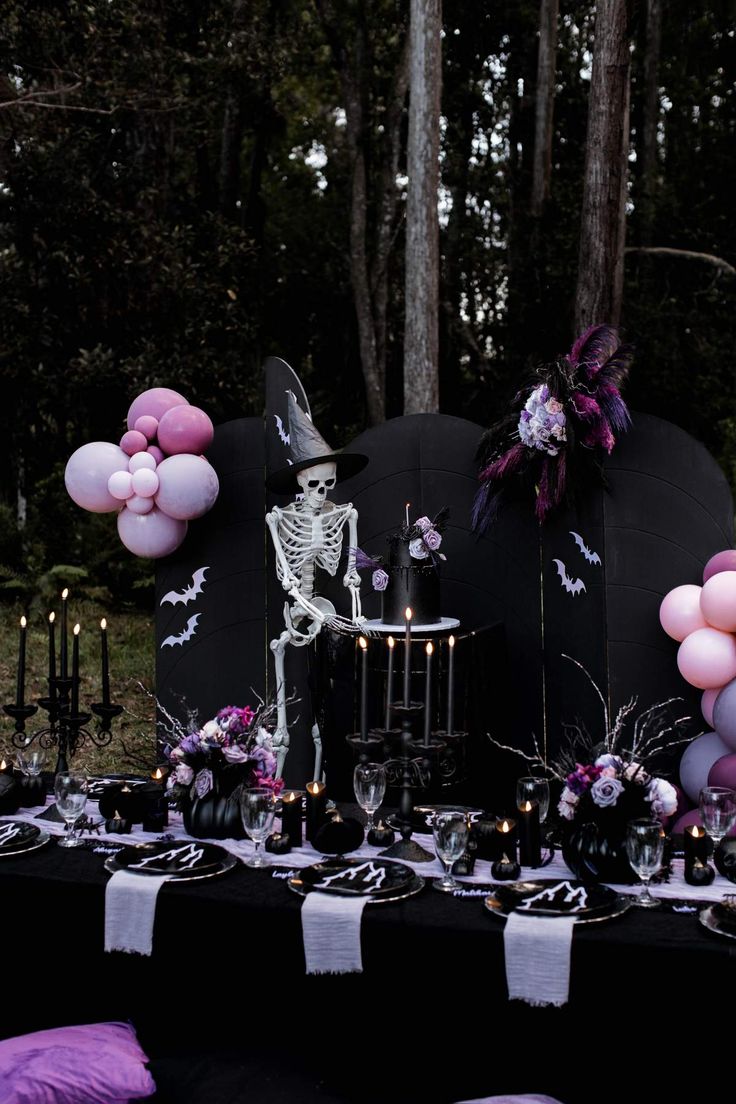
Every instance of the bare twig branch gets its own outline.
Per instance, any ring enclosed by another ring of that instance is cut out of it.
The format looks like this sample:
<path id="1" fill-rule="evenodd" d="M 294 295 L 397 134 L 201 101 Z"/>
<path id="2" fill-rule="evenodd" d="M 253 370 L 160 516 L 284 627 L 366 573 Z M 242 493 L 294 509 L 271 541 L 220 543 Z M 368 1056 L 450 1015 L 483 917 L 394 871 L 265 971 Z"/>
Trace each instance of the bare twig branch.
<path id="1" fill-rule="evenodd" d="M 643 246 L 635 247 L 625 248 L 625 254 L 637 253 L 658 256 L 665 256 L 688 260 L 692 260 L 708 264 L 729 275 L 736 275 L 736 269 L 724 259 L 718 256 L 702 252 L 670 247 L 649 247 Z"/>

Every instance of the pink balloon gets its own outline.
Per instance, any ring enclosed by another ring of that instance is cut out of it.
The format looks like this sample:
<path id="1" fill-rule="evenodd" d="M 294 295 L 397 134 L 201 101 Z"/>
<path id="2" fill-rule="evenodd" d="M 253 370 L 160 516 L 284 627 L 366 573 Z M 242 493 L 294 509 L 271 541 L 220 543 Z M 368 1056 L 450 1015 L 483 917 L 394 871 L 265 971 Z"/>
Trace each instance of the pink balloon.
<path id="1" fill-rule="evenodd" d="M 700 689 L 710 689 L 721 687 L 736 676 L 736 641 L 732 635 L 714 628 L 707 627 L 698 629 L 687 636 L 678 649 L 677 661 L 680 672 L 687 682 Z"/>
<path id="2" fill-rule="evenodd" d="M 691 584 L 685 584 L 675 588 L 668 593 L 663 600 L 660 607 L 660 621 L 665 632 L 674 639 L 681 642 L 692 632 L 698 629 L 706 627 L 707 623 L 700 607 L 701 587 Z"/>
<path id="3" fill-rule="evenodd" d="M 156 472 L 147 468 L 142 468 L 133 473 L 132 478 L 132 488 L 135 494 L 141 497 L 149 498 L 155 495 L 159 488 L 159 478 Z"/>
<path id="4" fill-rule="evenodd" d="M 135 430 L 128 430 L 122 437 L 120 441 L 120 447 L 128 456 L 132 456 L 137 453 L 146 449 L 148 444 L 146 437 L 141 433 Z"/>
<path id="5" fill-rule="evenodd" d="M 149 446 L 147 450 L 147 454 L 151 455 L 155 461 L 157 466 L 164 460 L 165 456 L 162 450 L 157 446 Z"/>
<path id="6" fill-rule="evenodd" d="M 708 777 L 708 785 L 736 789 L 736 753 L 731 753 L 723 756 L 716 761 L 711 768 Z"/>
<path id="7" fill-rule="evenodd" d="M 724 571 L 736 571 L 736 550 L 730 549 L 719 552 L 709 559 L 705 566 L 703 574 L 703 579 L 704 583 L 717 574 Z"/>
<path id="8" fill-rule="evenodd" d="M 180 394 L 168 388 L 156 387 L 145 391 L 134 399 L 128 411 L 127 422 L 129 429 L 133 429 L 138 419 L 142 416 L 150 416 L 159 420 L 166 411 L 172 407 L 182 405 L 187 405 L 187 399 Z"/>
<path id="9" fill-rule="evenodd" d="M 152 497 L 143 497 L 134 495 L 126 501 L 126 508 L 136 514 L 143 515 L 151 512 L 154 507 L 154 501 Z"/>
<path id="10" fill-rule="evenodd" d="M 679 818 L 675 823 L 672 830 L 673 834 L 681 834 L 685 828 L 694 825 L 702 828 L 702 821 L 699 810 L 697 808 L 689 811 Z"/>
<path id="11" fill-rule="evenodd" d="M 119 514 L 117 522 L 119 536 L 125 547 L 138 556 L 157 559 L 170 554 L 182 543 L 187 530 L 187 522 L 171 518 L 154 507 L 149 513 L 141 515 L 124 508 Z"/>
<path id="12" fill-rule="evenodd" d="M 707 724 L 712 727 L 714 726 L 713 711 L 715 701 L 722 687 L 709 689 L 704 691 L 701 701 L 701 708 L 702 714 Z"/>
<path id="13" fill-rule="evenodd" d="M 132 428 L 141 433 L 150 441 L 154 440 L 156 436 L 158 427 L 158 418 L 145 414 L 137 418 Z"/>
<path id="14" fill-rule="evenodd" d="M 205 458 L 188 454 L 170 456 L 160 464 L 156 473 L 159 478 L 159 489 L 156 498 L 156 505 L 172 518 L 189 519 L 200 517 L 210 509 L 216 500 L 219 490 L 219 484 L 216 472 Z"/>
<path id="15" fill-rule="evenodd" d="M 187 453 L 200 454 L 208 448 L 212 441 L 214 433 L 212 422 L 205 412 L 194 406 L 186 405 L 172 408 L 166 412 L 160 420 L 158 430 L 158 443 L 166 454 L 175 455 Z"/>
<path id="16" fill-rule="evenodd" d="M 736 571 L 723 571 L 711 577 L 703 586 L 700 598 L 701 611 L 709 624 L 716 628 L 730 632 L 736 631 Z"/>
<path id="17" fill-rule="evenodd" d="M 157 464 L 156 460 L 148 451 L 137 453 L 130 458 L 128 465 L 129 472 L 133 473 L 144 468 L 155 472 Z"/>
<path id="18" fill-rule="evenodd" d="M 108 482 L 113 473 L 127 468 L 128 456 L 116 445 L 109 442 L 91 442 L 82 446 L 73 453 L 65 468 L 65 485 L 70 496 L 77 505 L 92 512 L 111 512 L 120 509 L 120 502 L 109 493 Z"/>
<path id="19" fill-rule="evenodd" d="M 108 489 L 111 495 L 116 499 L 122 501 L 126 500 L 133 494 L 132 477 L 127 470 L 113 472 L 108 481 Z"/>
<path id="20" fill-rule="evenodd" d="M 723 756 L 728 754 L 730 749 L 726 746 L 716 733 L 708 733 L 698 737 L 686 746 L 680 764 L 680 781 L 683 789 L 692 802 L 697 803 L 701 789 L 706 786 L 709 772 L 714 763 Z"/>

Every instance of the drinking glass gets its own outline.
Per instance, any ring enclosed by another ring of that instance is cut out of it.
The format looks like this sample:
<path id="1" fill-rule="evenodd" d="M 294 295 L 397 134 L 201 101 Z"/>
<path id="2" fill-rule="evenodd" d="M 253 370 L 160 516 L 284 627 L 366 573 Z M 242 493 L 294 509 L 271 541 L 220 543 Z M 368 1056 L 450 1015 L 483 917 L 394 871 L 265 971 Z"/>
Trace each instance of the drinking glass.
<path id="1" fill-rule="evenodd" d="M 271 831 L 274 817 L 276 801 L 272 790 L 264 787 L 242 789 L 240 801 L 241 815 L 244 829 L 255 845 L 254 856 L 244 864 L 250 867 L 259 868 L 268 865 L 260 848 L 261 844 Z"/>
<path id="2" fill-rule="evenodd" d="M 723 837 L 729 832 L 736 820 L 736 794 L 733 790 L 723 787 L 708 786 L 700 790 L 699 803 L 703 826 L 712 840 L 714 854 Z"/>
<path id="3" fill-rule="evenodd" d="M 464 854 L 469 834 L 467 814 L 459 809 L 437 812 L 433 817 L 432 828 L 436 853 L 445 868 L 443 879 L 433 882 L 434 889 L 444 892 L 451 892 L 459 886 L 451 874 L 452 865 Z"/>
<path id="4" fill-rule="evenodd" d="M 549 809 L 550 797 L 549 783 L 546 779 L 528 776 L 517 779 L 516 798 L 517 808 L 522 808 L 527 801 L 538 804 L 540 824 L 544 823 Z"/>
<path id="5" fill-rule="evenodd" d="M 30 745 L 18 751 L 16 755 L 19 770 L 27 777 L 36 777 L 40 775 L 45 765 L 47 756 L 45 749 L 32 748 Z"/>
<path id="6" fill-rule="evenodd" d="M 652 896 L 649 889 L 649 883 L 652 876 L 659 871 L 662 865 L 665 835 L 660 820 L 643 818 L 630 821 L 627 826 L 626 841 L 626 850 L 629 862 L 632 868 L 644 884 L 643 892 L 632 902 L 637 906 L 647 908 L 659 907 L 661 902 Z"/>
<path id="7" fill-rule="evenodd" d="M 384 766 L 376 763 L 360 763 L 355 767 L 353 778 L 354 790 L 357 802 L 366 814 L 366 835 L 373 826 L 375 813 L 382 803 L 386 789 L 386 778 Z"/>
<path id="8" fill-rule="evenodd" d="M 58 844 L 62 847 L 76 847 L 82 844 L 81 837 L 77 836 L 74 830 L 74 825 L 83 813 L 87 799 L 88 787 L 87 773 L 68 771 L 56 775 L 54 788 L 56 800 L 56 807 L 66 823 L 66 835 Z"/>

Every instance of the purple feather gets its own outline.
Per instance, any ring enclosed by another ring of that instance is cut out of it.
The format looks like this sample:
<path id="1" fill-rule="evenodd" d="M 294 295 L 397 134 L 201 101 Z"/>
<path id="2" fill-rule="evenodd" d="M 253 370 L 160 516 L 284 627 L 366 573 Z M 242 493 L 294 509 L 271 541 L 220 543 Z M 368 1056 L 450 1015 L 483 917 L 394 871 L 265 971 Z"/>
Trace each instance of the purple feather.
<path id="1" fill-rule="evenodd" d="M 571 397 L 571 401 L 575 416 L 583 421 L 590 421 L 599 418 L 601 414 L 601 408 L 596 400 L 580 391 L 575 391 Z"/>
<path id="2" fill-rule="evenodd" d="M 603 385 L 598 390 L 598 397 L 602 413 L 613 431 L 619 434 L 625 432 L 631 424 L 631 418 L 628 409 L 617 388 L 611 385 Z"/>
<path id="3" fill-rule="evenodd" d="M 496 481 L 501 480 L 519 471 L 527 457 L 527 447 L 520 442 L 513 446 L 500 457 L 482 470 L 479 477 L 481 481 Z"/>
<path id="4" fill-rule="evenodd" d="M 585 447 L 594 448 L 599 447 L 610 453 L 615 445 L 615 438 L 606 420 L 601 419 L 595 426 L 591 427 L 583 439 L 582 442 Z"/>
<path id="5" fill-rule="evenodd" d="M 472 511 L 472 530 L 483 536 L 497 515 L 499 495 L 490 481 L 485 481 L 480 486 L 475 496 Z"/>
<path id="6" fill-rule="evenodd" d="M 575 342 L 568 358 L 573 365 L 586 367 L 589 377 L 593 377 L 601 367 L 615 352 L 619 345 L 618 335 L 615 329 L 607 325 L 594 325 L 587 330 Z"/>
<path id="7" fill-rule="evenodd" d="M 354 564 L 357 570 L 363 570 L 367 569 L 373 571 L 377 570 L 381 567 L 382 561 L 374 559 L 366 554 L 358 547 L 349 547 L 349 556 L 353 558 Z"/>

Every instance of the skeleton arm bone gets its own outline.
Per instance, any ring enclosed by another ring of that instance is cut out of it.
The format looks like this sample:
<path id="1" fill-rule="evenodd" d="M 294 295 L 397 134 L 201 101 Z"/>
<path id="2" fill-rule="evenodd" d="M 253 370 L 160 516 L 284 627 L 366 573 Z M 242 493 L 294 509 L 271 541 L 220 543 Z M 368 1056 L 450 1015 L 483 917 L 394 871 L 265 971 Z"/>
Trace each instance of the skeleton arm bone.
<path id="1" fill-rule="evenodd" d="M 350 590 L 352 606 L 352 620 L 357 623 L 365 620 L 362 614 L 360 595 L 360 577 L 355 567 L 354 554 L 349 551 L 348 562 L 348 569 L 343 579 L 343 585 Z M 347 516 L 349 535 L 349 549 L 357 548 L 357 526 L 358 512 L 352 505 Z"/>

